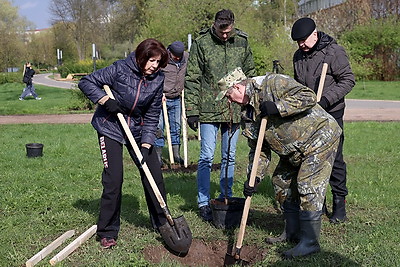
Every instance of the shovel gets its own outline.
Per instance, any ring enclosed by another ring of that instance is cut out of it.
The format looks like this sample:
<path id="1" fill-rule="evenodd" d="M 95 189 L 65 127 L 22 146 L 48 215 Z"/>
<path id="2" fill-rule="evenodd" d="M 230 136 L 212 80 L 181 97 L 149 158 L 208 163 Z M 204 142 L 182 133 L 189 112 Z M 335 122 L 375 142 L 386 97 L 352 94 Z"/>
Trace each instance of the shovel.
<path id="1" fill-rule="evenodd" d="M 254 187 L 256 175 L 257 172 L 260 154 L 264 139 L 265 132 L 267 123 L 267 119 L 265 116 L 261 121 L 257 142 L 255 153 L 253 160 L 252 169 L 250 174 L 249 185 L 250 187 Z M 248 196 L 245 201 L 243 212 L 237 239 L 236 246 L 234 252 L 234 260 L 238 263 L 246 263 L 240 259 L 240 254 L 246 226 L 249 211 L 252 197 Z"/>
<path id="2" fill-rule="evenodd" d="M 167 223 L 158 228 L 161 234 L 161 235 L 169 249 L 173 252 L 177 254 L 187 254 L 191 245 L 192 241 L 192 234 L 186 221 L 183 216 L 173 219 L 165 202 L 160 192 L 148 167 L 145 161 L 142 165 L 143 170 L 160 205 L 167 219 Z M 118 113 L 117 116 L 126 134 L 139 162 L 142 162 L 143 157 L 137 144 L 133 136 L 125 119 L 121 113 Z M 107 85 L 104 85 L 104 88 L 107 94 L 110 98 L 115 99 L 110 89 Z"/>

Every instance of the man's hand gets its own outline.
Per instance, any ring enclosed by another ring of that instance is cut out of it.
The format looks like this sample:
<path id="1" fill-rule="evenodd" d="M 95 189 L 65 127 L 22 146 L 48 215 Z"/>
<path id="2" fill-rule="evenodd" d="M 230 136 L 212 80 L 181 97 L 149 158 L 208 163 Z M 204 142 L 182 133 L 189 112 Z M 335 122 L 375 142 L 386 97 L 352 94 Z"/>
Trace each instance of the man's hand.
<path id="1" fill-rule="evenodd" d="M 115 114 L 119 113 L 123 113 L 123 111 L 120 106 L 118 102 L 116 100 L 109 98 L 104 104 L 104 106 L 109 113 Z"/>
<path id="2" fill-rule="evenodd" d="M 325 109 L 329 106 L 329 102 L 326 97 L 323 96 L 318 103 L 323 109 Z"/>
<path id="3" fill-rule="evenodd" d="M 188 116 L 187 118 L 187 122 L 189 126 L 192 130 L 197 131 L 198 127 L 199 116 L 197 115 L 193 115 L 195 116 Z"/>
<path id="4" fill-rule="evenodd" d="M 265 102 L 261 102 L 259 108 L 261 112 L 260 115 L 262 117 L 270 116 L 271 115 L 275 115 L 279 114 L 279 109 L 278 111 L 277 107 L 274 102 L 270 101 L 263 101 Z"/>
<path id="5" fill-rule="evenodd" d="M 255 193 L 257 192 L 256 188 L 259 183 L 260 183 L 261 179 L 258 177 L 256 177 L 255 182 L 253 187 L 250 187 L 249 183 L 249 179 L 245 181 L 244 186 L 244 188 L 243 193 L 245 197 L 250 197 Z"/>
<path id="6" fill-rule="evenodd" d="M 141 146 L 140 150 L 143 158 L 142 159 L 141 164 L 145 164 L 143 163 L 147 162 L 149 156 L 150 148 L 149 148 L 142 146 Z"/>

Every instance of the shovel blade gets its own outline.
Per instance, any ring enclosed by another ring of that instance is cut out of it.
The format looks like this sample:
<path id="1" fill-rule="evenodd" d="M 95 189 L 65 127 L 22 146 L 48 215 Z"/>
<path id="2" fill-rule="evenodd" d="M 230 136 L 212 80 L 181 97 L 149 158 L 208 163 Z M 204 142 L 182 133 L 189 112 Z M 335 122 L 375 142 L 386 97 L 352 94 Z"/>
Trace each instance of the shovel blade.
<path id="1" fill-rule="evenodd" d="M 160 227 L 159 228 L 162 237 L 168 248 L 177 254 L 187 254 L 191 245 L 192 241 L 192 234 L 188 225 L 184 217 L 180 215 L 180 217 L 173 219 L 175 225 L 171 225 L 168 222 Z"/>

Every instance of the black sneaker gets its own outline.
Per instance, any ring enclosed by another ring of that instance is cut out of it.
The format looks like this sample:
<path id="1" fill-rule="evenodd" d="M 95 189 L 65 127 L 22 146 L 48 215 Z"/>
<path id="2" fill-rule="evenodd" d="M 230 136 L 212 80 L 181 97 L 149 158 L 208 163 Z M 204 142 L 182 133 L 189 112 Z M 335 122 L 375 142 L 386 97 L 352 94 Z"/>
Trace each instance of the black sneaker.
<path id="1" fill-rule="evenodd" d="M 209 205 L 204 205 L 206 206 L 203 206 L 199 208 L 200 214 L 200 216 L 203 220 L 207 222 L 211 222 L 213 220 L 212 215 L 212 211 Z"/>

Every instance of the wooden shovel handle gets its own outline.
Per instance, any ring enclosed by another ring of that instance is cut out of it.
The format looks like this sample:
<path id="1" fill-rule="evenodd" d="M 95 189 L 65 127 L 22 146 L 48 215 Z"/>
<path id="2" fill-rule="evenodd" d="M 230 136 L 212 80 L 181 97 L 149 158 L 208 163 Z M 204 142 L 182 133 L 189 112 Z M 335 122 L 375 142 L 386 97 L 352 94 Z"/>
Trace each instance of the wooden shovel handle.
<path id="1" fill-rule="evenodd" d="M 168 210 L 165 202 L 159 190 L 149 169 L 145 161 L 142 165 L 142 167 L 154 193 L 170 224 L 173 225 L 173 220 Z M 121 113 L 117 113 L 117 116 L 124 130 L 124 131 L 128 138 L 131 145 L 132 146 L 136 156 L 138 158 L 139 162 L 142 162 L 143 157 L 137 144 L 133 136 L 125 119 Z M 110 89 L 107 85 L 104 85 L 104 88 L 107 94 L 111 99 L 115 99 Z"/>
<path id="2" fill-rule="evenodd" d="M 265 116 L 261 121 L 257 142 L 255 153 L 253 160 L 251 174 L 250 172 L 249 186 L 253 187 L 255 183 L 255 180 L 257 172 L 261 150 L 263 144 L 265 132 L 267 124 L 267 119 Z M 236 244 L 235 255 L 235 259 L 240 259 L 240 250 L 242 246 L 247 220 L 251 202 L 251 196 L 246 198 L 239 230 Z"/>
<path id="3" fill-rule="evenodd" d="M 323 63 L 323 65 L 321 75 L 317 92 L 317 102 L 319 102 L 321 100 L 324 84 L 326 76 L 328 65 L 327 63 Z"/>

